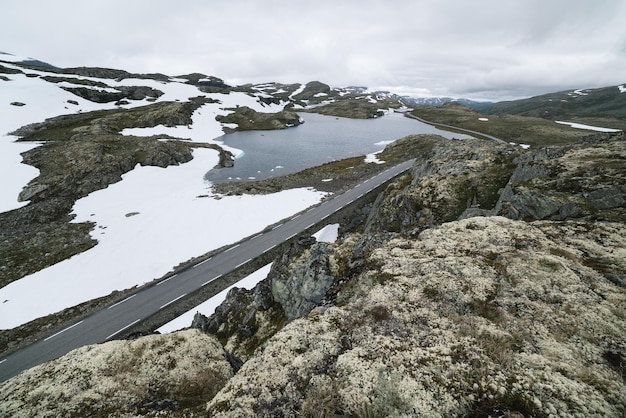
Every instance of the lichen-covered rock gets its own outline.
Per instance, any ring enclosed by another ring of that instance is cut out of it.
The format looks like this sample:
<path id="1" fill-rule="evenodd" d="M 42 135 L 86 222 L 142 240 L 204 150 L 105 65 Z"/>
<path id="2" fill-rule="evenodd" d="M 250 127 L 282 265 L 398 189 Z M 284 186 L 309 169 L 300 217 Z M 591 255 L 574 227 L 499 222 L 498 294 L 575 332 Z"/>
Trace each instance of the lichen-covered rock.
<path id="1" fill-rule="evenodd" d="M 421 147 L 424 151 L 416 155 L 417 160 L 410 172 L 389 185 L 385 191 L 379 195 L 368 218 L 365 232 L 386 231 L 414 234 L 430 226 L 458 219 L 470 208 L 484 214 L 494 208 L 498 200 L 500 189 L 505 187 L 515 167 L 513 160 L 520 152 L 513 147 L 480 140 L 451 141 L 441 137 L 429 136 L 407 137 L 405 140 L 422 142 Z"/>
<path id="2" fill-rule="evenodd" d="M 263 281 L 250 290 L 239 288 L 234 288 L 229 291 L 224 302 L 217 307 L 213 315 L 207 317 L 199 313 L 194 318 L 192 327 L 217 337 L 229 353 L 244 361 L 251 357 L 255 349 L 284 326 L 286 319 L 281 306 L 272 298 L 270 285 L 268 281 Z"/>
<path id="3" fill-rule="evenodd" d="M 434 137 L 406 137 L 405 141 L 423 142 L 411 171 L 390 184 L 378 197 L 371 211 L 365 228 L 366 232 L 386 231 L 415 234 L 429 227 L 454 220 L 481 215 L 501 215 L 512 219 L 539 220 L 595 219 L 622 222 L 626 217 L 626 143 L 622 134 L 598 134 L 565 146 L 532 149 L 525 151 L 506 145 L 498 145 L 480 140 L 451 141 Z"/>
<path id="4" fill-rule="evenodd" d="M 497 205 L 495 213 L 515 219 L 535 220 L 540 219 L 562 220 L 577 218 L 587 218 L 623 222 L 626 216 L 626 142 L 622 134 L 598 134 L 567 146 L 548 148 L 532 149 L 515 160 L 516 168 Z"/>
<path id="5" fill-rule="evenodd" d="M 389 416 L 458 417 L 487 415 L 497 410 L 521 413 L 525 416 L 620 417 L 626 415 L 626 385 L 621 360 L 626 354 L 626 290 L 607 279 L 607 273 L 624 276 L 626 269 L 626 228 L 622 223 L 550 222 L 527 223 L 499 217 L 476 217 L 446 224 L 422 232 L 415 241 L 397 235 L 363 257 L 367 267 L 341 287 L 334 299 L 335 306 L 318 315 L 296 319 L 265 343 L 207 406 L 211 416 Z M 351 254 L 357 240 L 351 239 L 336 248 L 335 257 Z"/>
<path id="6" fill-rule="evenodd" d="M 287 322 L 307 314 L 314 308 L 319 305 L 333 283 L 335 275 L 331 271 L 331 252 L 327 243 L 317 243 L 313 237 L 302 237 L 290 245 L 282 256 L 273 263 L 267 278 L 250 290 L 234 288 L 229 291 L 224 302 L 217 307 L 213 315 L 208 318 L 198 313 L 194 318 L 192 327 L 216 336 L 229 352 L 243 360 L 249 359 L 258 347 L 282 328 Z"/>
<path id="7" fill-rule="evenodd" d="M 271 286 L 273 298 L 282 306 L 288 321 L 302 316 L 309 312 L 320 303 L 333 282 L 334 278 L 330 273 L 328 244 L 321 242 L 313 245 L 297 259 L 291 261 L 289 271 L 280 273 L 275 270 L 273 276 L 270 272 Z"/>
<path id="8" fill-rule="evenodd" d="M 75 417 L 116 415 L 137 416 L 164 409 L 176 410 L 194 407 L 210 399 L 233 374 L 222 347 L 215 339 L 196 330 L 189 330 L 166 335 L 153 335 L 130 341 L 115 341 L 79 348 L 58 359 L 26 371 L 0 385 L 0 417 Z"/>

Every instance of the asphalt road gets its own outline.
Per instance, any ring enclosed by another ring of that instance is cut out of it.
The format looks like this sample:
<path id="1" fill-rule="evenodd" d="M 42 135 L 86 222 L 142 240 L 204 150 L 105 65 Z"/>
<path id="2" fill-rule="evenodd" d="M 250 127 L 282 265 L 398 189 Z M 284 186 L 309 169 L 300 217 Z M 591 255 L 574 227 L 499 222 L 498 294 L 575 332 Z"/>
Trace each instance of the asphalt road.
<path id="1" fill-rule="evenodd" d="M 38 341 L 4 358 L 0 358 L 0 383 L 31 367 L 61 356 L 74 349 L 86 345 L 98 343 L 113 339 L 129 328 L 198 289 L 247 263 L 322 221 L 339 210 L 357 200 L 377 187 L 410 168 L 415 160 L 410 160 L 389 169 L 367 180 L 348 191 L 311 208 L 268 230 L 263 231 L 189 268 L 154 285 L 142 289 L 127 298 L 89 316 L 52 335 Z"/>
<path id="2" fill-rule="evenodd" d="M 444 127 L 451 128 L 458 131 L 467 132 L 465 133 L 476 135 L 480 137 L 482 136 L 500 143 L 506 144 L 507 142 L 497 137 L 487 134 L 480 132 L 462 128 L 451 125 L 437 123 L 425 120 L 409 113 L 405 113 L 405 116 L 436 127 Z"/>

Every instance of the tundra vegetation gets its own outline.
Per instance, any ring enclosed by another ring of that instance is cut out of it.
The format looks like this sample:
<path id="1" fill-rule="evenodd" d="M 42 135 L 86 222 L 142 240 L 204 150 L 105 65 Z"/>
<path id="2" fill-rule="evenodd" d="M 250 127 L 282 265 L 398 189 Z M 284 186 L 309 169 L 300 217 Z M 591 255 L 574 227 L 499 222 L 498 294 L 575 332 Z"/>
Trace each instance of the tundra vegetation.
<path id="1" fill-rule="evenodd" d="M 626 143 L 623 133 L 590 135 L 531 115 L 487 115 L 454 104 L 436 108 L 418 108 L 412 112 L 425 119 L 485 132 L 516 143 L 531 144 L 529 149 L 477 139 L 456 141 L 430 135 L 408 136 L 390 145 L 377 157 L 386 164 L 366 164 L 363 158 L 340 161 L 281 178 L 219 186 L 219 193 L 264 193 L 303 184 L 336 192 L 397 161 L 415 157 L 413 169 L 392 181 L 342 225 L 337 243 L 319 243 L 309 237 L 299 237 L 275 260 L 268 277 L 251 290 L 234 289 L 212 316 L 197 314 L 189 329 L 165 335 L 152 335 L 80 348 L 0 384 L 0 416 L 110 416 L 411 417 L 619 417 L 626 416 Z M 48 224 L 67 225 L 72 201 L 103 185 L 94 180 L 104 168 L 111 183 L 131 164 L 175 164 L 189 159 L 189 144 L 180 139 L 144 147 L 137 137 L 128 143 L 118 135 L 122 127 L 152 126 L 156 123 L 185 123 L 197 102 L 154 104 L 139 110 L 104 112 L 50 120 L 19 131 L 23 139 L 45 142 L 24 156 L 42 172 L 23 192 L 33 203 L 13 213 L 6 234 L 20 228 L 29 236 Z M 362 109 L 361 105 L 340 104 L 340 96 L 356 103 L 355 90 L 338 93 L 322 83 L 313 82 L 301 89 L 296 85 L 241 86 L 237 89 L 272 91 L 291 100 L 286 112 L 311 103 L 327 109 Z M 60 171 L 73 169 L 68 161 L 82 152 L 92 155 L 80 181 L 64 181 Z M 208 91 L 235 90 L 218 79 L 192 74 L 184 77 Z M 19 254 L 11 236 L 2 236 L 3 254 Z M 69 237 L 50 234 L 51 251 Z M 86 240 L 77 239 L 72 253 L 92 245 Z M 88 224 L 78 231 L 66 231 L 67 235 L 87 237 Z M 32 239 L 31 250 L 47 245 L 45 240 Z M 20 278 L 20 261 L 7 269 Z M 90 74 L 113 70 L 81 69 Z"/>

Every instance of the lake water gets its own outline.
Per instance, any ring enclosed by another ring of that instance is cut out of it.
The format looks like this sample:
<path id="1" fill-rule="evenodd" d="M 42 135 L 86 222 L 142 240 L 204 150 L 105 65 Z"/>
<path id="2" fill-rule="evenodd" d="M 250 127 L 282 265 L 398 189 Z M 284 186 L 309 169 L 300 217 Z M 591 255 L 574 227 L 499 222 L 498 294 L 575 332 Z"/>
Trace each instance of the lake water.
<path id="1" fill-rule="evenodd" d="M 267 131 L 244 131 L 227 134 L 215 139 L 221 141 L 227 146 L 244 150 L 235 160 L 234 167 L 210 170 L 204 178 L 215 183 L 229 181 L 263 179 L 288 174 L 336 160 L 373 153 L 382 150 L 387 143 L 411 134 L 436 134 L 449 138 L 461 138 L 466 136 L 443 131 L 418 121 L 406 117 L 399 113 L 390 113 L 382 117 L 373 119 L 359 119 L 339 118 L 309 113 L 301 113 L 305 123 L 293 128 Z"/>

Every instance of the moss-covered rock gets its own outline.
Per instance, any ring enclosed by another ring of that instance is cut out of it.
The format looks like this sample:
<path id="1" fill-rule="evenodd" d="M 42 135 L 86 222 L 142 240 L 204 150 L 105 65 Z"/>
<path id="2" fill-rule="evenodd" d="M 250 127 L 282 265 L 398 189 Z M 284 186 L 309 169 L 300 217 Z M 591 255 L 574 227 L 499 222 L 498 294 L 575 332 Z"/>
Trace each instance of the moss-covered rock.
<path id="1" fill-rule="evenodd" d="M 225 352 L 217 340 L 196 330 L 189 330 L 171 334 L 147 336 L 131 341 L 115 341 L 79 348 L 58 359 L 36 367 L 0 384 L 0 416 L 35 417 L 64 416 L 68 417 L 125 415 L 140 416 L 153 414 L 157 410 L 169 410 L 169 414 L 180 414 L 200 407 L 218 391 L 233 374 Z"/>
<path id="2" fill-rule="evenodd" d="M 343 286 L 335 300 L 335 305 L 320 315 L 295 320 L 264 344 L 208 405 L 211 416 L 394 416 L 453 417 L 480 416 L 508 410 L 536 417 L 565 416 L 621 417 L 626 411 L 626 388 L 620 363 L 609 359 L 625 356 L 626 291 L 605 278 L 600 269 L 587 267 L 589 257 L 611 254 L 604 262 L 623 275 L 626 270 L 626 227 L 622 224 L 557 223 L 545 222 L 530 224 L 498 217 L 480 217 L 449 223 L 423 232 L 416 241 L 396 236 L 364 257 L 369 267 Z M 354 242 L 338 246 L 337 254 L 351 254 Z"/>

